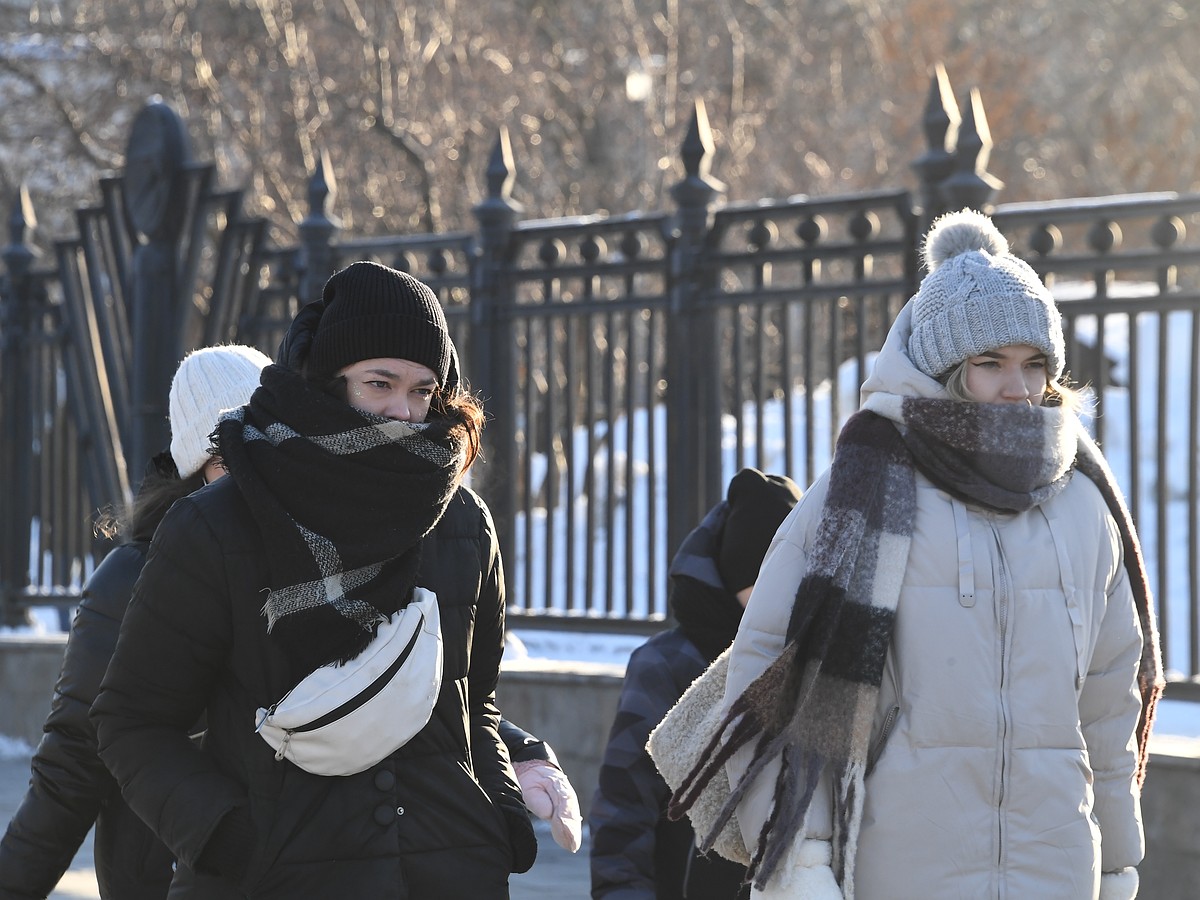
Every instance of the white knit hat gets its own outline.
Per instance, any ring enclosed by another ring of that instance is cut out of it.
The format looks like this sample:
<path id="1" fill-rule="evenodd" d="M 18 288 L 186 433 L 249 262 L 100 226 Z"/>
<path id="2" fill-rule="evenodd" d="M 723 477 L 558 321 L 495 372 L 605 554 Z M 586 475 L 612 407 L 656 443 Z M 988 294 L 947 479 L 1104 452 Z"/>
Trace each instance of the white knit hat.
<path id="1" fill-rule="evenodd" d="M 208 460 L 209 437 L 215 428 L 221 412 L 244 405 L 258 386 L 261 370 L 273 361 L 254 347 L 239 345 L 223 345 L 200 349 L 188 354 L 180 364 L 172 381 L 169 396 L 169 414 L 172 437 L 170 452 L 181 477 L 186 478 L 198 472 Z"/>
<path id="2" fill-rule="evenodd" d="M 969 209 L 943 215 L 935 221 L 925 239 L 924 254 L 928 274 L 922 282 L 912 304 L 912 331 L 908 345 L 909 356 L 918 369 L 932 377 L 940 377 L 968 358 L 1006 346 L 1026 344 L 1045 352 L 1050 376 L 1057 380 L 1063 372 L 1065 350 L 1060 314 L 1048 289 L 1030 266 L 1010 253 L 1008 243 L 989 217 Z"/>

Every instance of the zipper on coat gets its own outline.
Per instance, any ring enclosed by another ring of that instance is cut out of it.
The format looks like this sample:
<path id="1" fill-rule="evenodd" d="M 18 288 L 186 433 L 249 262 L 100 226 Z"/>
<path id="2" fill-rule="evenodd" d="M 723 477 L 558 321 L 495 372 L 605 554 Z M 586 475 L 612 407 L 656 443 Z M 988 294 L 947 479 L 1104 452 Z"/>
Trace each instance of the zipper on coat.
<path id="1" fill-rule="evenodd" d="M 1003 863 L 1004 829 L 1003 809 L 1005 798 L 1009 735 L 1009 718 L 1006 701 L 1007 677 L 1007 636 L 1009 609 L 1012 599 L 1011 585 L 1006 558 L 1000 536 L 993 520 L 989 516 L 989 526 L 992 530 L 997 552 L 997 566 L 995 592 L 999 622 L 1000 662 L 999 696 L 1001 716 L 1001 734 L 999 784 L 997 806 L 997 825 L 999 838 L 997 848 L 997 865 Z"/>
<path id="2" fill-rule="evenodd" d="M 884 677 L 890 684 L 895 703 L 890 707 L 880 728 L 879 734 L 870 747 L 864 777 L 869 776 L 883 752 L 900 713 L 900 702 L 901 692 L 893 649 L 890 645 L 885 660 Z"/>
<path id="3" fill-rule="evenodd" d="M 894 705 L 889 710 L 881 727 L 880 735 L 868 758 L 864 777 L 869 777 L 883 751 L 900 711 L 900 705 Z"/>

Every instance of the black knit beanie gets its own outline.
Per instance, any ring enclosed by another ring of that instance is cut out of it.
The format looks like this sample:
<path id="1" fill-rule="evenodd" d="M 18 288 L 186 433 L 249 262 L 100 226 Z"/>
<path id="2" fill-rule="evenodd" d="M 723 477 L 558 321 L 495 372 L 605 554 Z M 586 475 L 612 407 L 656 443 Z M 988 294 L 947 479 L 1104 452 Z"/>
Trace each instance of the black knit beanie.
<path id="1" fill-rule="evenodd" d="M 316 380 L 332 377 L 341 369 L 357 361 L 376 358 L 404 359 L 425 365 L 435 373 L 441 386 L 446 386 L 454 351 L 440 302 L 430 288 L 410 275 L 372 261 L 360 261 L 347 266 L 329 278 L 323 290 L 324 310 L 316 326 L 306 363 L 307 376 Z"/>
<path id="2" fill-rule="evenodd" d="M 731 479 L 727 494 L 729 510 L 721 535 L 717 562 L 720 576 L 727 590 L 734 593 L 755 583 L 763 559 L 778 528 L 801 497 L 801 490 L 788 476 L 766 474 L 754 468 L 744 468 Z"/>

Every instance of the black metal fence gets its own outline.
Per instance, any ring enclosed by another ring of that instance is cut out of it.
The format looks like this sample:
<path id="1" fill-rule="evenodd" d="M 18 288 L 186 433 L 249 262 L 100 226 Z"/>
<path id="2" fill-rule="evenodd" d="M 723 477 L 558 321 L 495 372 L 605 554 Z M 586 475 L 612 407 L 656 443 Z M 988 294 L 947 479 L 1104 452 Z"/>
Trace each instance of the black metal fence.
<path id="1" fill-rule="evenodd" d="M 658 629 L 665 618 L 668 556 L 743 464 L 786 473 L 805 485 L 828 463 L 838 426 L 857 406 L 857 390 L 892 318 L 918 284 L 917 245 L 928 219 L 944 209 L 988 205 L 998 186 L 983 168 L 990 140 L 977 91 L 970 94 L 961 120 L 940 69 L 923 113 L 929 148 L 914 164 L 919 189 L 721 205 L 721 185 L 708 175 L 713 149 L 703 106 L 696 107 L 680 151 L 686 176 L 673 188 L 671 211 L 527 221 L 510 194 L 517 173 L 503 132 L 488 163 L 488 188 L 473 232 L 359 238 L 339 234 L 324 209 L 334 182 L 326 160 L 310 178 L 310 207 L 296 247 L 274 246 L 264 222 L 243 216 L 241 193 L 216 188 L 212 166 L 191 162 L 178 120 L 161 104 L 148 105 L 130 140 L 149 127 L 173 137 L 177 157 L 158 160 L 168 212 L 145 204 L 155 193 L 127 176 L 102 180 L 100 205 L 79 212 L 79 236 L 56 242 L 53 261 L 40 262 L 26 242 L 33 215 L 24 196 L 14 206 L 0 292 L 0 450 L 4 475 L 0 568 L 6 616 L 11 623 L 30 603 L 70 602 L 106 544 L 91 532 L 96 509 L 126 500 L 144 461 L 166 443 L 166 394 L 173 367 L 189 348 L 224 341 L 252 343 L 271 353 L 300 302 L 317 296 L 327 274 L 355 259 L 372 258 L 414 273 L 441 296 L 470 384 L 484 396 L 491 420 L 474 483 L 491 505 L 505 552 L 511 617 L 529 624 Z M 1186 693 L 1200 674 L 1197 448 L 1200 377 L 1200 197 L 1162 194 L 994 207 L 994 217 L 1013 245 L 1053 285 L 1066 319 L 1069 369 L 1094 387 L 1095 429 L 1127 491 L 1150 561 L 1174 692 Z"/>

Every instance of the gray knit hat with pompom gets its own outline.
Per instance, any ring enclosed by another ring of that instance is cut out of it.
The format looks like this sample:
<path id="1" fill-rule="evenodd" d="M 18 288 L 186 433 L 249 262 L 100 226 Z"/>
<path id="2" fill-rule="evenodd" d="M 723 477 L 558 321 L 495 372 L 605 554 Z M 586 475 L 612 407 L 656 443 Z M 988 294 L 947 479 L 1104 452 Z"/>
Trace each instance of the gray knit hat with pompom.
<path id="1" fill-rule="evenodd" d="M 940 377 L 968 358 L 1006 346 L 1026 344 L 1045 352 L 1049 374 L 1057 381 L 1064 367 L 1064 344 L 1060 314 L 1048 289 L 1030 266 L 1010 253 L 1008 243 L 988 216 L 969 209 L 943 215 L 934 222 L 924 241 L 924 259 L 928 272 L 912 302 L 912 333 L 907 347 L 915 366 L 930 377 Z"/>

